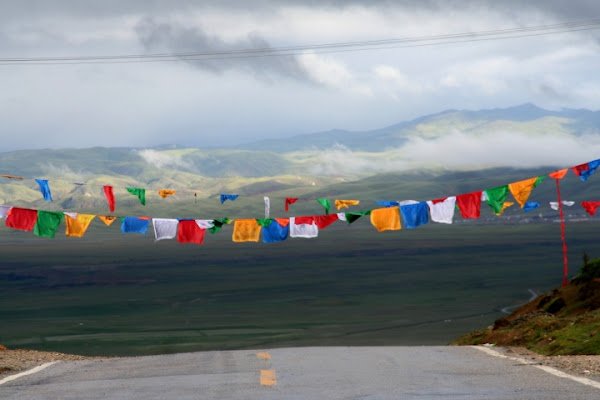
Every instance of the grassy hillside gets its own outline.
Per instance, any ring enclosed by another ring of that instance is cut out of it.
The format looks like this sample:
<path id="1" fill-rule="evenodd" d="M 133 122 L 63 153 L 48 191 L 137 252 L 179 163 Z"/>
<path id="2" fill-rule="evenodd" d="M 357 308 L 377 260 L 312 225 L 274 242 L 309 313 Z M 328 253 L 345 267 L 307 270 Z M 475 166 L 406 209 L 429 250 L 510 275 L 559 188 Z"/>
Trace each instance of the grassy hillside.
<path id="1" fill-rule="evenodd" d="M 462 345 L 489 343 L 511 346 L 524 346 L 539 353 L 549 355 L 586 354 L 600 355 L 600 259 L 588 261 L 584 257 L 584 264 L 579 275 L 573 278 L 567 286 L 557 288 L 518 308 L 511 315 L 496 320 L 494 324 L 486 329 L 475 331 L 459 338 L 453 343 Z"/>

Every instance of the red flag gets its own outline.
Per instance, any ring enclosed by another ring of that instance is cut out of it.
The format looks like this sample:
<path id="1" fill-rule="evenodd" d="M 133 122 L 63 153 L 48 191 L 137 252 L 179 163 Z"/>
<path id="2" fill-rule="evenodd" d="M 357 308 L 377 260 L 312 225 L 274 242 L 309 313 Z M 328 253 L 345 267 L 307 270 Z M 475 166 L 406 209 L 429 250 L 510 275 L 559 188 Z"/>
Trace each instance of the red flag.
<path id="1" fill-rule="evenodd" d="M 482 191 L 478 191 L 470 193 L 461 195 L 456 197 L 456 203 L 458 206 L 462 217 L 466 219 L 469 218 L 475 219 L 479 218 L 480 214 L 481 201 Z"/>
<path id="2" fill-rule="evenodd" d="M 591 215 L 593 216 L 595 214 L 596 210 L 600 205 L 600 201 L 584 201 L 582 202 L 581 203 L 582 207 Z"/>
<path id="3" fill-rule="evenodd" d="M 285 211 L 288 212 L 289 210 L 289 205 L 294 203 L 299 199 L 297 198 L 285 198 Z"/>
<path id="4" fill-rule="evenodd" d="M 22 230 L 28 231 L 32 231 L 37 221 L 37 210 L 26 209 L 14 207 L 12 207 L 9 211 L 7 215 L 5 223 L 7 227 Z"/>
<path id="5" fill-rule="evenodd" d="M 198 223 L 194 220 L 180 220 L 178 226 L 177 241 L 183 243 L 193 243 L 202 244 L 205 234 L 206 230 L 199 227 Z"/>
<path id="6" fill-rule="evenodd" d="M 316 216 L 315 215 L 314 220 L 315 224 L 320 228 L 318 229 L 323 229 L 339 219 L 337 215 L 338 214 L 329 214 L 331 215 Z M 296 218 L 296 221 L 298 221 L 298 218 Z"/>
<path id="7" fill-rule="evenodd" d="M 585 171 L 589 170 L 589 164 L 587 163 L 583 164 L 582 164 L 572 167 L 571 168 L 577 176 L 580 176 L 583 171 Z"/>
<path id="8" fill-rule="evenodd" d="M 104 192 L 108 202 L 110 208 L 110 212 L 114 212 L 115 208 L 115 198 L 113 192 L 113 187 L 111 186 L 106 185 L 102 188 L 104 188 Z"/>

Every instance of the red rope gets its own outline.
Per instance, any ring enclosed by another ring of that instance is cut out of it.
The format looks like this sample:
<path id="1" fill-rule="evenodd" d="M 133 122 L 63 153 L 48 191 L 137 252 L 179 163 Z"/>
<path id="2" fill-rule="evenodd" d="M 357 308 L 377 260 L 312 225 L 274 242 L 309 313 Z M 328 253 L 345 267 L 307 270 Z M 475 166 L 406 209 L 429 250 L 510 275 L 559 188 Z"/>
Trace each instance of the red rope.
<path id="1" fill-rule="evenodd" d="M 565 232 L 564 215 L 562 205 L 561 196 L 560 192 L 559 179 L 556 179 L 558 202 L 559 211 L 561 228 L 561 236 L 563 252 L 564 272 L 562 287 L 567 285 L 568 266 L 567 247 L 565 237 Z"/>

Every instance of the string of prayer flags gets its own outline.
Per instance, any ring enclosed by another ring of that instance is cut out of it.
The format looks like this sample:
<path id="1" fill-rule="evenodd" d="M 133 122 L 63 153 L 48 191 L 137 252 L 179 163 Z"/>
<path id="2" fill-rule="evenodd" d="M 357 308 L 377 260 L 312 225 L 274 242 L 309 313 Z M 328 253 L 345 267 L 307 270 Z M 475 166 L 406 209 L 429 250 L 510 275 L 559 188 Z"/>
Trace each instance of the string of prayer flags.
<path id="1" fill-rule="evenodd" d="M 64 217 L 64 212 L 57 212 L 41 210 L 38 210 L 37 215 L 36 223 L 34 227 L 34 234 L 38 236 L 45 237 L 54 238 L 59 225 Z"/>
<path id="2" fill-rule="evenodd" d="M 375 209 L 370 212 L 370 220 L 372 225 L 380 232 L 388 230 L 397 230 L 401 229 L 400 218 L 400 211 L 398 207 L 390 207 L 386 208 Z"/>
<path id="3" fill-rule="evenodd" d="M 186 219 L 184 220 L 180 220 L 179 223 L 177 235 L 177 241 L 181 243 L 189 243 L 202 244 L 205 236 L 206 229 L 202 229 L 195 220 L 190 220 Z"/>
<path id="4" fill-rule="evenodd" d="M 105 223 L 105 225 L 110 226 L 116 219 L 116 217 L 114 216 L 98 216 L 99 219 Z"/>
<path id="5" fill-rule="evenodd" d="M 145 235 L 149 226 L 150 218 L 146 218 L 130 216 L 128 216 L 123 219 L 121 226 L 121 233 L 139 233 Z"/>
<path id="6" fill-rule="evenodd" d="M 27 231 L 31 231 L 33 230 L 37 220 L 37 210 L 25 209 L 16 207 L 12 207 L 8 212 L 6 217 L 5 224 L 8 227 L 15 229 Z"/>
<path id="7" fill-rule="evenodd" d="M 358 200 L 337 200 L 336 198 L 335 203 L 336 209 L 338 210 L 343 207 L 348 208 L 349 208 L 349 206 L 357 205 L 361 202 Z"/>
<path id="8" fill-rule="evenodd" d="M 270 214 L 270 201 L 269 197 L 265 196 L 264 198 L 265 210 L 265 218 L 269 218 Z"/>
<path id="9" fill-rule="evenodd" d="M 329 214 L 331 206 L 331 203 L 329 199 L 319 199 L 319 198 L 315 200 L 320 203 L 325 209 L 325 214 Z"/>
<path id="10" fill-rule="evenodd" d="M 492 209 L 495 214 L 501 213 L 505 202 L 509 192 L 508 185 L 502 186 L 490 189 L 486 189 L 484 192 L 485 201 Z"/>
<path id="11" fill-rule="evenodd" d="M 523 208 L 524 211 L 526 212 L 539 208 L 541 204 L 540 202 L 526 202 Z"/>
<path id="12" fill-rule="evenodd" d="M 127 187 L 126 190 L 133 195 L 138 197 L 139 200 L 142 205 L 144 205 L 146 204 L 145 197 L 145 189 L 141 188 L 135 188 Z"/>
<path id="13" fill-rule="evenodd" d="M 592 216 L 595 214 L 596 210 L 600 205 L 600 201 L 585 201 L 581 202 L 582 207 L 586 210 L 586 212 Z"/>
<path id="14" fill-rule="evenodd" d="M 228 200 L 233 201 L 237 199 L 239 195 L 235 194 L 221 194 L 220 196 L 220 200 L 221 204 Z"/>
<path id="15" fill-rule="evenodd" d="M 113 187 L 112 186 L 104 185 L 103 188 L 109 207 L 111 213 L 114 212 L 116 203 L 115 198 L 113 191 Z"/>
<path id="16" fill-rule="evenodd" d="M 286 212 L 290 211 L 289 210 L 289 205 L 293 204 L 299 199 L 297 198 L 285 198 L 285 203 L 284 207 Z"/>
<path id="17" fill-rule="evenodd" d="M 272 219 L 270 223 L 262 225 L 262 237 L 264 243 L 269 243 L 280 242 L 284 241 L 288 238 L 290 229 L 289 224 L 289 219 Z"/>
<path id="18" fill-rule="evenodd" d="M 439 223 L 452 224 L 455 209 L 456 201 L 456 196 L 451 196 L 445 198 L 428 201 L 427 202 L 430 212 L 430 216 L 432 221 Z"/>
<path id="19" fill-rule="evenodd" d="M 52 199 L 51 192 L 49 187 L 48 180 L 36 179 L 35 180 L 38 184 L 40 188 L 40 190 L 43 196 L 45 201 L 50 201 L 50 202 L 54 201 Z"/>
<path id="20" fill-rule="evenodd" d="M 400 211 L 406 228 L 416 228 L 421 225 L 427 224 L 429 221 L 428 204 L 425 202 L 419 202 L 421 203 L 400 206 Z"/>
<path id="21" fill-rule="evenodd" d="M 314 221 L 311 217 L 290 217 L 290 237 L 305 238 L 313 238 L 318 236 L 318 228 Z"/>
<path id="22" fill-rule="evenodd" d="M 456 204 L 459 208 L 462 217 L 466 219 L 475 219 L 479 218 L 480 214 L 480 210 L 482 194 L 482 191 L 477 191 L 475 192 L 469 193 L 456 196 Z"/>
<path id="23" fill-rule="evenodd" d="M 167 239 L 173 239 L 177 236 L 178 226 L 179 221 L 177 219 L 163 218 L 152 218 L 153 225 L 155 234 L 155 240 L 157 241 Z"/>
<path id="24" fill-rule="evenodd" d="M 571 168 L 575 173 L 582 181 L 586 181 L 595 171 L 600 165 L 600 160 L 594 160 Z"/>
<path id="25" fill-rule="evenodd" d="M 67 236 L 72 237 L 83 237 L 95 215 L 74 213 L 65 213 L 66 230 L 65 232 Z"/>
<path id="26" fill-rule="evenodd" d="M 174 195 L 176 192 L 176 190 L 164 189 L 160 189 L 162 190 L 158 190 L 159 197 L 166 198 L 170 195 Z"/>
<path id="27" fill-rule="evenodd" d="M 235 242 L 258 242 L 260 237 L 261 226 L 256 219 L 236 219 L 234 222 L 234 227 L 232 235 L 232 240 Z"/>

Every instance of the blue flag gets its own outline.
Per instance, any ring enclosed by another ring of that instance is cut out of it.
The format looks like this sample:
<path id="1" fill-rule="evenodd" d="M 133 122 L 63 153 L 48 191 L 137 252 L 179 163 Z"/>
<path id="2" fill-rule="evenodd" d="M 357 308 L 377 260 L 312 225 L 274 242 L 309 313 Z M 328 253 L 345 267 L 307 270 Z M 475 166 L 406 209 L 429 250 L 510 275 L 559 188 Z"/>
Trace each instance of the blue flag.
<path id="1" fill-rule="evenodd" d="M 220 200 L 222 204 L 227 200 L 233 201 L 240 195 L 230 194 L 221 194 L 220 196 Z"/>
<path id="2" fill-rule="evenodd" d="M 138 217 L 134 217 L 128 216 L 123 219 L 121 227 L 121 233 L 135 233 L 146 234 L 149 225 L 150 219 L 142 219 Z"/>
<path id="3" fill-rule="evenodd" d="M 428 212 L 429 208 L 426 202 L 421 202 L 419 203 L 400 206 L 400 211 L 402 215 L 404 222 L 404 227 L 409 228 L 415 228 L 423 224 L 427 224 L 429 219 Z"/>
<path id="4" fill-rule="evenodd" d="M 51 195 L 50 189 L 49 187 L 48 180 L 35 179 L 35 180 L 38 184 L 40 188 L 40 190 L 43 195 L 45 201 L 53 201 Z"/>

